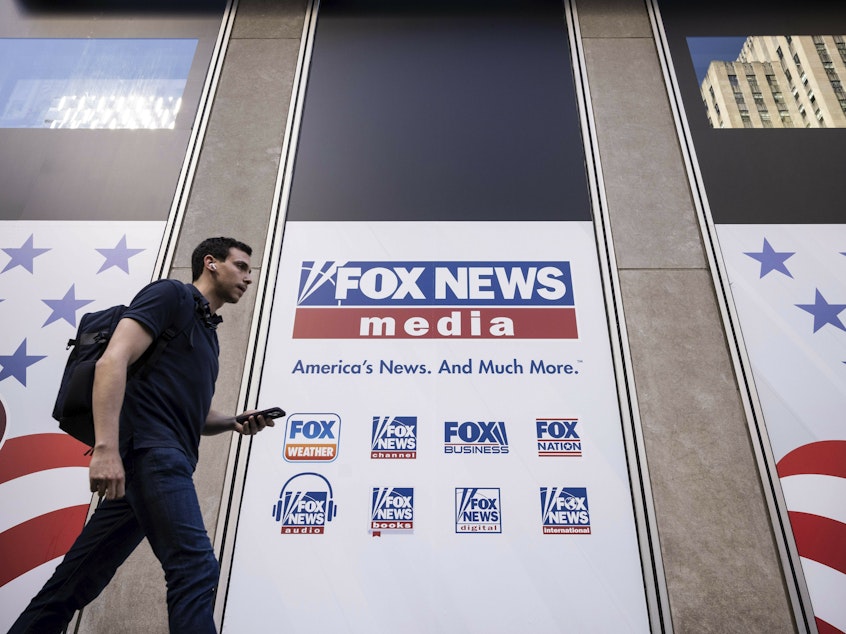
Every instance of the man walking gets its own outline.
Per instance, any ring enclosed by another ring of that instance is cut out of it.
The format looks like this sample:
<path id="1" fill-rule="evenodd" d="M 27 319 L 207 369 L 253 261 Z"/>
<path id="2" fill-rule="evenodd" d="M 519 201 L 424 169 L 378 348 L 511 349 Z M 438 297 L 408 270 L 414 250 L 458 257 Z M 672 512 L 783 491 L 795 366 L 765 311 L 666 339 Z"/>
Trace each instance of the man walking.
<path id="1" fill-rule="evenodd" d="M 123 562 L 146 535 L 165 572 L 170 631 L 175 633 L 214 632 L 213 601 L 220 570 L 203 521 L 192 477 L 197 461 L 200 436 L 232 431 L 246 435 L 255 434 L 274 422 L 256 414 L 243 423 L 210 409 L 218 368 L 217 312 L 225 303 L 236 303 L 251 284 L 251 247 L 234 239 L 221 237 L 204 240 L 192 253 L 192 285 L 165 279 L 146 286 L 132 301 L 95 369 L 93 407 L 96 440 L 89 473 L 91 491 L 100 495 L 101 503 L 56 571 L 12 627 L 9 634 L 61 632 L 76 611 L 97 597 Z M 190 325 L 169 342 L 154 364 L 149 365 L 143 380 L 127 381 L 127 370 L 167 328 L 186 321 L 186 313 L 191 313 Z"/>

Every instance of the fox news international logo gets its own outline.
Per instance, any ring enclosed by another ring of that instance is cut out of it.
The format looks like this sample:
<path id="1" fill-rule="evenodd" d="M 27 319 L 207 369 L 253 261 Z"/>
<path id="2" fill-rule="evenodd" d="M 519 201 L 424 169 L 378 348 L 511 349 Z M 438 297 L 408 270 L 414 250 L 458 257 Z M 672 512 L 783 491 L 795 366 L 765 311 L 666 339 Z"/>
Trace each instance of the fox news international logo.
<path id="1" fill-rule="evenodd" d="M 398 487 L 374 487 L 372 491 L 370 531 L 374 537 L 379 536 L 384 532 L 393 533 L 412 533 L 414 525 L 414 489 L 409 487 L 402 488 Z"/>
<path id="2" fill-rule="evenodd" d="M 529 338 L 574 339 L 578 336 L 570 263 L 537 261 L 501 262 L 356 261 L 352 262 L 322 261 L 304 261 L 301 266 L 293 338 Z"/>
<path id="3" fill-rule="evenodd" d="M 503 421 L 467 421 L 463 422 L 453 421 L 445 421 L 444 426 L 444 454 L 507 454 L 509 450 L 505 424 Z"/>
<path id="4" fill-rule="evenodd" d="M 334 503 L 331 484 L 324 476 L 311 472 L 296 474 L 286 482 L 281 490 L 279 499 L 273 508 L 273 515 L 276 521 L 281 523 L 281 534 L 323 534 L 327 523 L 333 520 L 337 513 L 337 507 Z"/>
<path id="5" fill-rule="evenodd" d="M 417 459 L 417 416 L 373 416 L 371 442 L 371 459 Z"/>
<path id="6" fill-rule="evenodd" d="M 581 439 L 576 429 L 579 420 L 575 418 L 536 418 L 537 446 L 538 456 L 545 457 L 578 457 L 582 455 L 582 446 Z"/>
<path id="7" fill-rule="evenodd" d="M 340 417 L 336 414 L 326 413 L 307 413 L 305 414 L 294 414 L 288 417 L 286 424 L 283 453 L 284 459 L 289 462 L 331 462 L 337 457 L 341 425 Z"/>
<path id="8" fill-rule="evenodd" d="M 499 488 L 455 488 L 455 533 L 502 533 L 502 520 Z"/>
<path id="9" fill-rule="evenodd" d="M 581 487 L 540 487 L 540 493 L 542 528 L 544 534 L 591 534 L 591 526 L 586 488 Z"/>

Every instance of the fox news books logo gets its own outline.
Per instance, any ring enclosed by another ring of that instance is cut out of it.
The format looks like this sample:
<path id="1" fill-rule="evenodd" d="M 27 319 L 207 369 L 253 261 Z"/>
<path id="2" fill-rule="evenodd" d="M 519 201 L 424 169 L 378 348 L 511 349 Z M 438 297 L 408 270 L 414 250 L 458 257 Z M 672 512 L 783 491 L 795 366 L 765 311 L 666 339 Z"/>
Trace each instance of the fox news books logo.
<path id="1" fill-rule="evenodd" d="M 371 459 L 417 459 L 417 416 L 389 416 L 385 417 L 373 416 L 371 442 Z"/>
<path id="2" fill-rule="evenodd" d="M 334 503 L 331 484 L 324 476 L 310 471 L 293 476 L 283 485 L 278 502 L 273 506 L 273 515 L 276 521 L 281 523 L 281 534 L 323 534 L 327 523 L 337 515 L 337 507 Z"/>
<path id="3" fill-rule="evenodd" d="M 572 487 L 568 488 L 560 487 L 540 487 L 540 494 L 543 534 L 591 534 L 591 529 L 588 501 L 586 488 Z"/>
<path id="4" fill-rule="evenodd" d="M 444 426 L 444 454 L 507 454 L 509 449 L 505 423 L 501 421 L 480 422 L 468 421 L 459 423 L 458 421 L 445 421 Z"/>
<path id="5" fill-rule="evenodd" d="M 294 414 L 288 417 L 286 424 L 283 453 L 284 459 L 289 462 L 330 462 L 336 459 L 338 451 L 341 423 L 339 415 L 328 413 L 309 413 L 307 414 Z"/>
<path id="6" fill-rule="evenodd" d="M 537 443 L 538 457 L 578 457 L 582 455 L 582 448 L 581 439 L 576 429 L 578 418 L 536 418 Z"/>
<path id="7" fill-rule="evenodd" d="M 293 338 L 531 338 L 576 339 L 578 335 L 570 263 L 535 261 L 503 262 L 356 261 L 352 262 L 320 261 L 304 261 L 301 266 Z"/>
<path id="8" fill-rule="evenodd" d="M 455 488 L 455 533 L 502 533 L 502 523 L 500 497 L 500 488 Z"/>
<path id="9" fill-rule="evenodd" d="M 414 488 L 384 487 L 374 487 L 372 491 L 370 532 L 374 537 L 380 536 L 382 532 L 397 533 L 412 533 L 414 518 Z"/>

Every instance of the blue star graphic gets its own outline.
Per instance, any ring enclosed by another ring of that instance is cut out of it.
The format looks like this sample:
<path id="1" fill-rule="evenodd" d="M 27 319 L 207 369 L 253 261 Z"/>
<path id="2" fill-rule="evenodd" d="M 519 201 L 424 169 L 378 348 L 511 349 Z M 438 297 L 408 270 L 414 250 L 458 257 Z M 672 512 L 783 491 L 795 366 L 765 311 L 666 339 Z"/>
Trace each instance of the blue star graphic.
<path id="1" fill-rule="evenodd" d="M 796 305 L 798 307 L 810 313 L 814 316 L 814 334 L 825 325 L 830 324 L 846 332 L 846 328 L 837 315 L 846 308 L 846 304 L 829 304 L 817 288 L 814 304 Z"/>
<path id="2" fill-rule="evenodd" d="M 20 248 L 2 248 L 12 259 L 6 265 L 2 272 L 6 271 L 17 266 L 21 266 L 31 273 L 33 273 L 33 262 L 34 258 L 50 250 L 47 248 L 42 249 L 33 247 L 33 234 L 29 237 Z"/>
<path id="3" fill-rule="evenodd" d="M 0 381 L 10 377 L 15 377 L 25 388 L 26 384 L 26 369 L 30 366 L 47 357 L 45 356 L 27 355 L 26 350 L 27 339 L 24 339 L 13 355 L 0 355 L 0 366 L 2 366 L 2 371 L 0 371 Z"/>
<path id="4" fill-rule="evenodd" d="M 776 252 L 765 238 L 763 244 L 762 252 L 744 252 L 744 254 L 760 262 L 761 264 L 759 279 L 764 277 L 765 275 L 774 270 L 784 274 L 792 279 L 792 275 L 783 263 L 796 252 Z"/>
<path id="5" fill-rule="evenodd" d="M 127 247 L 126 240 L 126 235 L 124 235 L 115 247 L 111 249 L 104 248 L 102 249 L 98 248 L 97 251 L 107 259 L 98 271 L 98 274 L 114 266 L 118 267 L 126 273 L 129 274 L 129 264 L 128 260 L 135 255 L 144 251 L 144 249 L 131 249 Z"/>
<path id="6" fill-rule="evenodd" d="M 76 326 L 76 311 L 80 308 L 94 301 L 95 300 L 88 300 L 76 299 L 75 294 L 75 286 L 72 285 L 63 298 L 53 300 L 47 299 L 41 300 L 52 309 L 52 313 L 42 327 L 60 319 L 64 319 L 72 326 Z"/>

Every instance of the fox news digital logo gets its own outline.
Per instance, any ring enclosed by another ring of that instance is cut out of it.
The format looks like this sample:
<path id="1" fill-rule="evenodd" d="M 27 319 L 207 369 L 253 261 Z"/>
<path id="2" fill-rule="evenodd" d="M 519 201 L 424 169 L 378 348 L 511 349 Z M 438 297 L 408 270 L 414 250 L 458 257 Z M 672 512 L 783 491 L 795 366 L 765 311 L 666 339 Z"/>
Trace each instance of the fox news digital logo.
<path id="1" fill-rule="evenodd" d="M 417 418 L 413 416 L 389 416 L 385 417 L 373 416 L 371 442 L 371 459 L 417 459 Z"/>
<path id="2" fill-rule="evenodd" d="M 282 488 L 278 502 L 273 506 L 273 515 L 276 521 L 281 523 L 281 534 L 323 534 L 327 523 L 333 520 L 337 513 L 337 507 L 334 503 L 331 484 L 324 476 L 310 471 L 292 476 Z"/>
<path id="3" fill-rule="evenodd" d="M 543 534 L 591 534 L 591 529 L 588 501 L 586 488 L 573 487 L 569 488 L 559 487 L 540 487 L 540 494 Z"/>
<path id="4" fill-rule="evenodd" d="M 341 424 L 340 418 L 337 414 L 325 413 L 309 413 L 307 414 L 294 414 L 288 417 L 286 425 L 283 454 L 285 460 L 289 462 L 331 462 L 337 457 Z"/>
<path id="5" fill-rule="evenodd" d="M 553 262 L 534 261 L 502 262 L 357 261 L 353 262 L 321 261 L 303 261 L 302 265 L 293 334 L 293 338 L 523 338 L 576 339 L 578 335 L 570 266 L 569 261 Z"/>
<path id="6" fill-rule="evenodd" d="M 374 487 L 372 491 L 370 531 L 374 537 L 380 536 L 382 532 L 397 533 L 412 533 L 414 517 L 414 488 L 382 487 Z"/>
<path id="7" fill-rule="evenodd" d="M 455 488 L 455 533 L 502 533 L 502 521 L 499 488 Z"/>
<path id="8" fill-rule="evenodd" d="M 461 422 L 455 421 L 445 421 L 444 426 L 444 454 L 509 454 L 509 449 L 505 423 L 501 421 L 480 422 L 470 421 Z"/>
<path id="9" fill-rule="evenodd" d="M 536 418 L 537 446 L 538 456 L 545 457 L 578 457 L 582 455 L 582 448 L 581 439 L 576 429 L 578 419 L 572 418 Z"/>

